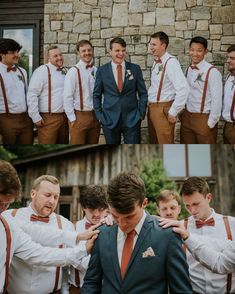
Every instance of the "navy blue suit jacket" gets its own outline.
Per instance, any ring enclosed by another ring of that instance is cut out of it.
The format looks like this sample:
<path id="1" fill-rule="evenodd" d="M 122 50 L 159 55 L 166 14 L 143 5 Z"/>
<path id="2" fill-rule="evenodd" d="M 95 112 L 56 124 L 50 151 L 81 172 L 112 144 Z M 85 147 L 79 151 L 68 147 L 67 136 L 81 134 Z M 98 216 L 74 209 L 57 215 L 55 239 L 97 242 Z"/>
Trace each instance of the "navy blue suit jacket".
<path id="1" fill-rule="evenodd" d="M 93 249 L 89 265 L 84 281 L 81 294 L 164 294 L 168 294 L 168 286 L 170 293 L 179 294 L 192 294 L 192 290 L 185 255 L 182 249 L 182 243 L 179 237 L 170 229 L 162 229 L 158 224 L 157 218 L 149 215 L 147 215 L 142 228 L 136 242 L 124 279 L 122 281 L 117 252 L 117 224 L 110 227 L 102 227 L 98 238 Z M 150 246 L 156 255 L 143 258 L 143 254 Z"/>
<path id="2" fill-rule="evenodd" d="M 110 62 L 100 67 L 97 71 L 95 85 L 94 89 L 93 100 L 94 109 L 97 119 L 101 121 L 101 123 L 111 129 L 117 125 L 121 114 L 122 122 L 125 126 L 130 128 L 136 125 L 136 124 L 141 118 L 144 119 L 146 111 L 148 96 L 141 69 L 138 65 L 129 62 L 125 62 L 125 68 L 126 66 L 123 88 L 121 94 L 119 91 L 113 74 L 111 62 Z M 138 93 L 139 100 L 136 98 Z M 131 73 L 132 77 L 127 73 Z"/>

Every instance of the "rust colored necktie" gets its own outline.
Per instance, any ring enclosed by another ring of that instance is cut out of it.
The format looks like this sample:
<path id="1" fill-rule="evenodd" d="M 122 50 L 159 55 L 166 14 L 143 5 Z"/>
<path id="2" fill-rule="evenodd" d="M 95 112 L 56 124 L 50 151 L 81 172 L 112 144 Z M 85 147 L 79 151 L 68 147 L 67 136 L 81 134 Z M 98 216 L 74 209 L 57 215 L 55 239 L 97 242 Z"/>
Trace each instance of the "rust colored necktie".
<path id="1" fill-rule="evenodd" d="M 122 65 L 118 64 L 117 67 L 117 74 L 118 88 L 119 92 L 121 92 L 123 87 L 123 83 L 122 72 Z"/>
<path id="2" fill-rule="evenodd" d="M 204 226 L 215 226 L 215 223 L 214 218 L 211 218 L 206 221 L 196 220 L 196 228 L 200 228 Z"/>
<path id="3" fill-rule="evenodd" d="M 7 72 L 13 71 L 16 72 L 16 67 L 14 66 L 10 67 L 8 67 L 7 70 Z"/>
<path id="4" fill-rule="evenodd" d="M 128 233 L 125 241 L 122 253 L 121 264 L 121 274 L 123 280 L 131 257 L 133 248 L 134 238 L 136 234 L 136 232 L 137 231 L 133 230 L 129 233 Z"/>
<path id="5" fill-rule="evenodd" d="M 43 217 L 33 214 L 32 213 L 30 220 L 31 221 L 39 221 L 47 223 L 49 222 L 49 217 Z"/>
<path id="6" fill-rule="evenodd" d="M 87 230 L 93 225 L 90 223 L 86 222 L 85 225 L 85 229 Z"/>

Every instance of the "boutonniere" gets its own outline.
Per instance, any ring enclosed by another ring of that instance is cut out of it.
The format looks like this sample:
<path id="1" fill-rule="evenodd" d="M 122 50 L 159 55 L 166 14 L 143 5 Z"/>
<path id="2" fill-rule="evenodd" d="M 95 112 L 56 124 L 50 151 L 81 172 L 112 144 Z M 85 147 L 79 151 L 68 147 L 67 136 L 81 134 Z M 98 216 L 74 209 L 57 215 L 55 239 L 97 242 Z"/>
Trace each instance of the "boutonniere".
<path id="1" fill-rule="evenodd" d="M 204 73 L 198 73 L 198 75 L 194 82 L 199 82 L 197 83 L 201 82 L 204 82 L 202 78 L 202 77 Z"/>
<path id="2" fill-rule="evenodd" d="M 158 68 L 157 76 L 158 74 L 159 76 L 159 73 L 163 71 L 163 64 L 160 64 Z"/>
<path id="3" fill-rule="evenodd" d="M 134 77 L 130 69 L 127 69 L 126 72 L 126 77 L 129 81 L 130 80 L 134 79 Z"/>
<path id="4" fill-rule="evenodd" d="M 63 75 L 66 75 L 68 70 L 66 69 L 68 68 L 63 67 L 61 71 L 62 76 Z"/>
<path id="5" fill-rule="evenodd" d="M 23 79 L 22 75 L 17 75 L 20 81 L 22 81 L 24 84 L 24 77 Z"/>

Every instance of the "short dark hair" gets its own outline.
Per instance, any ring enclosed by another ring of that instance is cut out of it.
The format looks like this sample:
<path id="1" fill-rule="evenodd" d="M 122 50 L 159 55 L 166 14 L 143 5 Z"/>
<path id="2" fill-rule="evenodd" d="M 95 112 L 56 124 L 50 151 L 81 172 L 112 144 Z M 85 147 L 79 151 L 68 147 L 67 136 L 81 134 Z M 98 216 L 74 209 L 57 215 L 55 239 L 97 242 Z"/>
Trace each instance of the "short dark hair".
<path id="1" fill-rule="evenodd" d="M 202 45 L 203 45 L 204 48 L 207 49 L 208 43 L 207 41 L 204 37 L 198 36 L 194 37 L 193 37 L 190 42 L 190 46 L 189 44 L 190 47 L 192 43 L 198 43 Z"/>
<path id="2" fill-rule="evenodd" d="M 232 44 L 234 45 L 229 46 L 227 50 L 227 54 L 228 53 L 235 51 L 235 44 Z"/>
<path id="3" fill-rule="evenodd" d="M 78 52 L 80 48 L 81 47 L 85 45 L 90 45 L 93 49 L 93 47 L 92 43 L 88 40 L 82 39 L 84 40 L 81 40 L 77 43 L 76 48 Z"/>
<path id="4" fill-rule="evenodd" d="M 158 31 L 160 32 L 157 32 L 151 35 L 150 38 L 156 38 L 160 39 L 161 43 L 164 43 L 166 45 L 166 49 L 168 47 L 169 43 L 169 38 L 167 34 L 162 31 Z"/>
<path id="5" fill-rule="evenodd" d="M 180 195 L 185 196 L 190 196 L 194 193 L 197 192 L 204 195 L 204 196 L 210 192 L 208 183 L 203 178 L 199 177 L 190 177 L 184 182 L 180 192 Z"/>
<path id="6" fill-rule="evenodd" d="M 9 50 L 10 51 L 20 51 L 22 47 L 19 43 L 12 39 L 4 38 L 0 38 L 0 53 L 3 54 L 7 54 Z"/>
<path id="7" fill-rule="evenodd" d="M 113 38 L 110 42 L 110 48 L 112 51 L 112 47 L 114 43 L 120 44 L 122 47 L 126 48 L 127 44 L 126 46 L 126 43 L 124 39 L 119 37 L 117 37 Z"/>
<path id="8" fill-rule="evenodd" d="M 108 202 L 118 213 L 125 214 L 131 213 L 134 209 L 137 202 L 141 206 L 146 196 L 145 184 L 142 179 L 134 173 L 122 172 L 115 177 L 111 180 L 108 186 Z"/>
<path id="9" fill-rule="evenodd" d="M 108 208 L 107 195 L 106 189 L 101 185 L 88 185 L 81 189 L 81 192 L 79 201 L 82 207 L 82 208 L 88 208 L 93 209 L 104 208 L 102 209 Z"/>
<path id="10" fill-rule="evenodd" d="M 9 162 L 2 160 L 0 160 L 0 193 L 6 195 L 15 195 L 15 197 L 19 197 L 21 194 L 21 183 L 17 173 L 15 169 Z"/>

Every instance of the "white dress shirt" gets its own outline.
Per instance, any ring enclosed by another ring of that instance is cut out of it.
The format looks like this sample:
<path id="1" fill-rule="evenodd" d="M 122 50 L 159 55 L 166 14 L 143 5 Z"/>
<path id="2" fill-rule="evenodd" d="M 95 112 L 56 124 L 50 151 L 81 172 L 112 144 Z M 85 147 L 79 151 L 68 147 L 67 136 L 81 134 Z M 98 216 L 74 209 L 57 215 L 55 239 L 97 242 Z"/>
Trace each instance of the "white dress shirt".
<path id="1" fill-rule="evenodd" d="M 176 116 L 184 107 L 186 103 L 189 93 L 189 87 L 186 80 L 179 63 L 178 60 L 167 52 L 161 57 L 162 63 L 154 63 L 152 68 L 151 79 L 151 83 L 150 87 L 148 91 L 148 101 L 153 103 L 157 102 L 157 95 L 164 66 L 164 65 L 169 58 L 172 57 L 167 63 L 160 98 L 160 102 L 168 102 L 174 100 L 174 101 L 169 111 L 169 114 Z"/>
<path id="2" fill-rule="evenodd" d="M 11 113 L 22 113 L 27 111 L 25 92 L 25 87 L 27 87 L 27 84 L 25 85 L 27 82 L 27 75 L 26 71 L 22 68 L 20 67 L 21 71 L 23 72 L 25 83 L 23 81 L 21 72 L 20 72 L 18 68 L 15 72 L 11 71 L 7 72 L 7 70 L 8 66 L 0 62 L 0 73 L 4 82 L 6 93 L 9 111 Z M 0 84 L 0 113 L 6 113 L 5 108 L 4 99 L 1 86 Z"/>
<path id="3" fill-rule="evenodd" d="M 90 255 L 88 255 L 83 258 L 82 259 L 80 263 L 78 268 L 77 268 L 79 271 L 80 287 L 82 287 L 84 280 L 85 275 L 87 270 L 90 259 Z M 85 226 L 86 222 L 90 223 L 89 222 L 85 216 L 84 218 L 76 223 L 75 228 L 75 229 L 78 234 L 81 233 L 85 232 L 86 230 Z M 71 284 L 76 285 L 74 268 L 73 271 L 71 268 L 70 282 Z M 85 239 L 84 241 L 80 241 L 78 247 L 83 251 L 86 243 Z"/>
<path id="4" fill-rule="evenodd" d="M 65 81 L 63 99 L 64 108 L 67 116 L 70 122 L 76 121 L 75 110 L 81 110 L 80 101 L 79 83 L 77 70 L 73 66 L 68 72 L 66 76 Z M 81 80 L 82 84 L 83 96 L 83 111 L 89 111 L 93 110 L 93 93 L 95 81 L 95 77 L 97 68 L 94 66 L 91 68 L 86 68 L 86 64 L 81 60 L 75 65 L 80 71 Z"/>
<path id="5" fill-rule="evenodd" d="M 187 249 L 186 253 L 187 257 L 187 261 L 189 265 L 189 271 L 193 289 L 196 292 L 201 293 L 218 294 L 218 293 L 222 294 L 226 293 L 227 281 L 227 275 L 221 275 L 213 273 L 202 265 L 197 261 Z M 189 217 L 188 222 L 188 230 L 190 233 L 197 234 L 197 236 L 203 236 L 205 244 L 211 248 L 216 250 L 220 250 L 220 247 L 218 246 L 219 242 L 214 242 L 214 238 L 223 241 L 221 242 L 228 240 L 225 226 L 222 214 L 217 214 L 212 208 L 212 212 L 209 218 L 213 217 L 215 221 L 215 226 L 204 226 L 198 229 L 196 228 L 195 221 L 193 217 Z M 235 217 L 228 217 L 228 219 L 233 237 L 235 236 Z M 232 289 L 231 293 L 235 291 L 235 277 L 232 280 Z"/>
<path id="6" fill-rule="evenodd" d="M 118 85 L 118 81 L 117 68 L 118 64 L 117 64 L 112 61 L 111 62 L 112 70 L 116 84 Z M 124 61 L 121 63 L 122 67 L 122 78 L 124 84 L 125 74 L 125 69 L 126 71 L 125 66 L 125 61 Z"/>
<path id="7" fill-rule="evenodd" d="M 230 113 L 231 108 L 234 95 L 235 91 L 235 76 L 229 76 L 225 83 L 224 88 L 224 93 L 223 106 L 222 115 L 224 120 L 230 122 L 232 122 L 231 118 Z M 235 119 L 235 108 L 233 113 Z"/>
<path id="8" fill-rule="evenodd" d="M 11 266 L 10 270 L 9 281 L 9 294 L 16 294 L 20 293 L 25 294 L 32 294 L 30 293 L 39 294 L 54 292 L 53 291 L 55 285 L 56 267 L 35 266 L 28 263 L 17 257 L 13 257 Z M 19 221 L 30 224 L 31 226 L 35 225 L 39 225 L 49 230 L 49 226 L 50 227 L 58 228 L 56 214 L 52 213 L 49 218 L 49 222 L 47 223 L 37 221 L 32 223 L 30 220 L 30 216 L 37 213 L 30 206 L 22 208 L 18 209 L 16 214 L 14 218 L 17 222 Z M 73 231 L 74 227 L 72 223 L 65 218 L 60 216 L 62 224 L 62 228 L 65 230 Z M 63 279 L 62 271 L 61 269 L 59 277 L 58 288 L 59 289 L 61 288 Z M 69 286 L 64 281 L 63 286 L 63 293 L 66 293 L 65 289 Z M 43 240 L 41 240 L 40 244 L 43 245 Z M 51 247 L 55 244 L 51 243 Z"/>
<path id="9" fill-rule="evenodd" d="M 231 272 L 235 273 L 235 241 L 227 241 L 221 242 L 221 240 L 214 239 L 213 242 L 217 242 L 217 246 L 220 250 L 215 250 L 206 244 L 204 240 L 199 240 L 197 235 L 193 234 L 190 234 L 189 238 L 184 241 L 185 244 L 192 254 L 198 261 L 208 268 L 215 272 L 222 274 L 231 273 Z"/>
<path id="10" fill-rule="evenodd" d="M 118 227 L 117 240 L 117 250 L 119 262 L 120 268 L 121 266 L 122 253 L 125 241 L 127 237 L 127 234 L 125 233 Z M 139 222 L 136 226 L 135 228 L 136 234 L 134 239 L 133 248 L 135 247 L 136 242 L 141 230 L 146 217 L 146 213 L 144 210 L 143 215 Z"/>
<path id="11" fill-rule="evenodd" d="M 42 65 L 34 71 L 29 83 L 29 87 L 27 97 L 28 109 L 29 115 L 32 119 L 34 123 L 39 122 L 42 118 L 40 112 L 49 113 L 48 104 L 48 70 L 46 65 Z M 63 105 L 63 98 L 64 82 L 65 76 L 61 71 L 57 71 L 57 67 L 48 62 L 47 66 L 49 67 L 51 76 L 51 113 L 60 113 L 64 112 Z"/>
<path id="12" fill-rule="evenodd" d="M 16 222 L 12 222 L 7 219 L 10 229 L 12 241 L 11 246 L 10 257 L 10 261 L 12 260 L 13 256 L 19 258 L 32 265 L 43 266 L 41 265 L 50 266 L 61 266 L 72 265 L 76 267 L 79 263 L 81 258 L 87 255 L 87 251 L 82 251 L 76 247 L 73 249 L 59 249 L 55 248 L 43 247 L 39 244 L 33 242 L 29 235 L 25 234 L 17 224 Z M 6 236 L 5 229 L 0 221 L 0 237 L 1 235 L 0 244 L 0 293 L 2 293 L 5 280 L 5 273 L 6 251 Z M 18 290 L 16 293 L 21 294 L 25 293 Z M 34 233 L 35 237 L 37 235 L 37 231 L 35 229 Z M 19 270 L 20 271 L 24 270 L 21 267 Z M 26 281 L 30 283 L 30 280 Z M 40 286 L 43 288 L 43 285 Z"/>
<path id="13" fill-rule="evenodd" d="M 210 72 L 208 82 L 206 95 L 205 100 L 205 104 L 203 113 L 209 113 L 208 126 L 211 128 L 213 128 L 220 118 L 222 106 L 222 77 L 220 73 L 217 69 L 213 68 Z M 202 99 L 205 79 L 206 79 L 206 75 L 209 69 L 212 65 L 204 60 L 202 60 L 197 66 L 199 70 L 189 67 L 187 76 L 187 80 L 189 84 L 190 88 L 190 93 L 186 105 L 188 111 L 194 113 L 200 113 Z"/>

